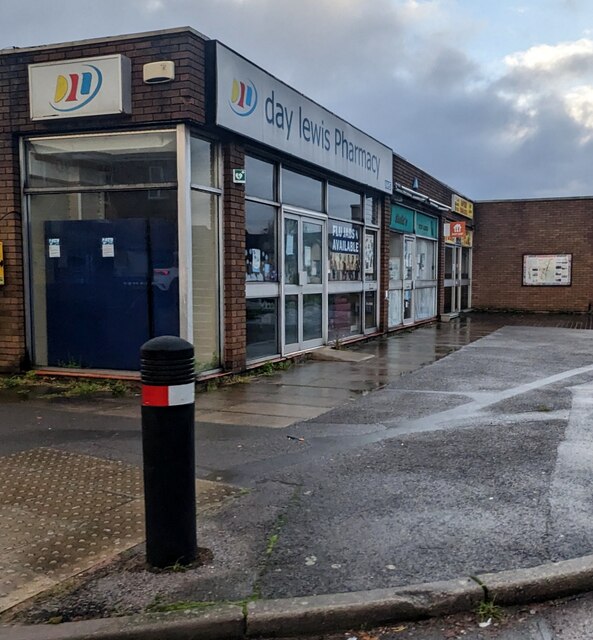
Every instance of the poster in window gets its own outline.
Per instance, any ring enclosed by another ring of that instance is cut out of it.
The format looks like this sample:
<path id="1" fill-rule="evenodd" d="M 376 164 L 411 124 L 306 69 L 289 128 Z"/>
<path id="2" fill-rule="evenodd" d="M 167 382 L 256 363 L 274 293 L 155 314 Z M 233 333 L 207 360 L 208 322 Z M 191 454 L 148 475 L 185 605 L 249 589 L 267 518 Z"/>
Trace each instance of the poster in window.
<path id="1" fill-rule="evenodd" d="M 375 272 L 375 235 L 371 233 L 367 233 L 365 236 L 365 242 L 364 265 L 365 275 L 373 276 Z"/>
<path id="2" fill-rule="evenodd" d="M 331 280 L 361 280 L 360 228 L 353 224 L 332 222 L 330 227 L 329 244 L 330 276 Z"/>
<path id="3" fill-rule="evenodd" d="M 569 286 L 571 283 L 572 254 L 559 254 L 555 255 L 523 255 L 523 285 L 528 286 Z"/>

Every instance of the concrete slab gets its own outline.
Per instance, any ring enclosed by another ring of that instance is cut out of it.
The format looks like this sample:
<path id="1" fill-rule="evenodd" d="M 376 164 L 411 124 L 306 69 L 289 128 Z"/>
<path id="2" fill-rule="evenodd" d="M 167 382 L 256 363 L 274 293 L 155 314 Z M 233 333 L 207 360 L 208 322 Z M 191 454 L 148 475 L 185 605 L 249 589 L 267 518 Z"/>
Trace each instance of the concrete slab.
<path id="1" fill-rule="evenodd" d="M 299 418 L 293 417 L 271 416 L 259 414 L 245 413 L 234 413 L 231 411 L 205 411 L 196 413 L 196 419 L 203 422 L 217 424 L 241 426 L 245 426 L 262 427 L 272 429 L 279 429 L 287 427 L 300 420 Z"/>
<path id="2" fill-rule="evenodd" d="M 228 411 L 250 414 L 254 414 L 270 416 L 280 416 L 304 419 L 314 418 L 327 411 L 325 407 L 320 408 L 298 405 L 290 403 L 268 402 L 250 402 L 240 403 L 226 409 Z"/>
<path id="3" fill-rule="evenodd" d="M 343 362 L 362 362 L 374 358 L 373 354 L 367 354 L 349 350 L 347 349 L 337 349 L 330 347 L 323 347 L 312 352 L 311 352 L 310 356 L 312 360 Z"/>

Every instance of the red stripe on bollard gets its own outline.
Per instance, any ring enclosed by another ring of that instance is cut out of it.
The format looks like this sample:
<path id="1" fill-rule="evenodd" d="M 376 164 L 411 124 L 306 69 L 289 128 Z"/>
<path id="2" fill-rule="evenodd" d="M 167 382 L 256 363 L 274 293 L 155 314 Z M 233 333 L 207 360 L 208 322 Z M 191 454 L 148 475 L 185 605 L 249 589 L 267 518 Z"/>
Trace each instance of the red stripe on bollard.
<path id="1" fill-rule="evenodd" d="M 169 406 L 169 386 L 156 386 L 142 385 L 142 406 L 150 406 L 165 407 Z"/>

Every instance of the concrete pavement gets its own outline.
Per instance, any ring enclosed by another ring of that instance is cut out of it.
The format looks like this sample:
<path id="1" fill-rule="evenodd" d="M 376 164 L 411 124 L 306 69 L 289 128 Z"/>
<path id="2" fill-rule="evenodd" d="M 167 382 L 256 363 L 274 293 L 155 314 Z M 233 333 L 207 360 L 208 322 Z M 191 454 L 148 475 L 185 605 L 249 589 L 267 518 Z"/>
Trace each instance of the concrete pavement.
<path id="1" fill-rule="evenodd" d="M 508 327 L 489 336 L 489 332 L 507 319 L 492 317 L 424 328 L 356 349 L 376 357 L 359 363 L 313 362 L 241 387 L 237 403 L 225 396 L 218 412 L 249 416 L 270 397 L 281 413 L 298 398 L 324 398 L 335 407 L 304 422 L 293 415 L 289 427 L 214 422 L 198 424 L 198 477 L 233 488 L 235 496 L 201 519 L 199 544 L 213 552 L 211 562 L 180 575 L 157 575 L 121 564 L 68 595 L 46 600 L 30 611 L 28 619 L 43 620 L 60 611 L 64 620 L 82 615 L 90 607 L 100 615 L 142 611 L 156 602 L 165 607 L 180 602 L 261 600 L 253 607 L 264 607 L 261 598 L 306 597 L 331 593 L 404 589 L 409 585 L 461 579 L 484 573 L 522 570 L 588 554 L 593 548 L 587 525 L 592 514 L 587 492 L 591 454 L 591 408 L 588 401 L 593 381 L 593 332 L 555 328 Z M 101 414 L 78 411 L 76 405 L 46 407 L 33 403 L 1 407 L 12 426 L 3 423 L 1 451 L 19 455 L 43 445 L 73 455 L 97 457 L 135 466 L 138 462 L 138 419 L 102 406 Z M 429 366 L 419 367 L 481 336 L 488 336 Z M 536 318 L 537 323 L 575 323 L 576 319 Z M 51 433 L 39 426 L 37 417 L 60 427 Z M 525 324 L 528 320 L 513 316 L 509 319 Z"/>

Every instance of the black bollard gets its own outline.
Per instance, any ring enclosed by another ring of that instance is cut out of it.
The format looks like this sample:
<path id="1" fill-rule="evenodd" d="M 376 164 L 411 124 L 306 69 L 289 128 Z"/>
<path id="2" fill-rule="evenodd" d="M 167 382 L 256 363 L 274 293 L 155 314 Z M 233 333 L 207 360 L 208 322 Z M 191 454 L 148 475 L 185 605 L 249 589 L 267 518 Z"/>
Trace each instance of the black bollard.
<path id="1" fill-rule="evenodd" d="M 189 342 L 175 336 L 163 336 L 149 340 L 141 348 L 142 414 L 142 444 L 143 450 L 146 539 L 146 558 L 149 565 L 160 568 L 193 562 L 197 557 L 194 427 L 195 383 L 194 360 L 194 348 Z"/>

